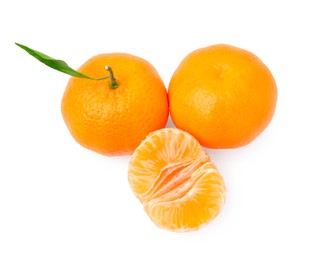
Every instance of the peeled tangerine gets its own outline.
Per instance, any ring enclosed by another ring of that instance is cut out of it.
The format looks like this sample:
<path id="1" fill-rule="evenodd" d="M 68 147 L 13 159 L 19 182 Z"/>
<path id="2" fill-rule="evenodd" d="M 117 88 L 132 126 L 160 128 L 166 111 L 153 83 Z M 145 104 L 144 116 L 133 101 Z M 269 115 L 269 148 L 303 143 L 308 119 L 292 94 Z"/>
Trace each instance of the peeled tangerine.
<path id="1" fill-rule="evenodd" d="M 220 211 L 224 203 L 226 190 L 223 179 L 214 165 L 210 160 L 209 156 L 202 148 L 196 139 L 189 134 L 181 130 L 165 128 L 154 132 L 148 135 L 144 141 L 138 146 L 133 155 L 129 165 L 128 177 L 132 190 L 143 205 L 145 210 L 154 223 L 161 228 L 173 231 L 187 231 L 194 230 L 207 223 L 216 217 Z"/>

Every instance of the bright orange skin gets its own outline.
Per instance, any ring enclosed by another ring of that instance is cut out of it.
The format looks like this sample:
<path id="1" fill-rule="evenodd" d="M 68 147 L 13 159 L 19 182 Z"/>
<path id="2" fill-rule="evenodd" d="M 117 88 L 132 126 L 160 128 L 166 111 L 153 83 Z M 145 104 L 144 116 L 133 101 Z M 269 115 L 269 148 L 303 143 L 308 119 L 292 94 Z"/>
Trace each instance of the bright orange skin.
<path id="1" fill-rule="evenodd" d="M 79 71 L 92 77 L 104 77 L 110 74 L 105 68 L 106 65 L 112 68 L 115 77 L 118 83 L 118 88 L 114 89 L 110 89 L 110 79 L 97 81 L 72 77 L 68 84 L 63 97 L 61 110 L 65 122 L 70 132 L 76 141 L 85 147 L 96 152 L 104 155 L 113 156 L 132 154 L 134 150 L 145 137 L 152 131 L 165 127 L 168 117 L 168 101 L 166 89 L 159 75 L 152 65 L 143 59 L 132 55 L 119 53 L 103 54 L 95 56 L 82 65 Z"/>
<path id="2" fill-rule="evenodd" d="M 250 52 L 233 46 L 219 44 L 196 50 L 188 55 L 181 63 L 173 75 L 168 90 L 171 117 L 177 127 L 190 133 L 204 146 L 211 148 L 235 148 L 243 146 L 254 140 L 269 124 L 275 111 L 277 96 L 277 89 L 275 81 L 270 71 L 260 59 Z"/>

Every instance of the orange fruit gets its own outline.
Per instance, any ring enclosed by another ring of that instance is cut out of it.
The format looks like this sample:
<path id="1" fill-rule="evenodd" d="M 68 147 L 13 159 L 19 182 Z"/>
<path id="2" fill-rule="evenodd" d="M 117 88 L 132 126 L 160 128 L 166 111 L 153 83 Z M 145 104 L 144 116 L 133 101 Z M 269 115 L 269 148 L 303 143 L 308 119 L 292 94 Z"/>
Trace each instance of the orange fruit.
<path id="1" fill-rule="evenodd" d="M 175 231 L 187 231 L 196 229 L 214 219 L 220 211 L 224 203 L 226 189 L 224 183 L 223 179 L 214 165 L 211 161 L 207 153 L 203 151 L 197 140 L 188 133 L 178 129 L 170 128 L 155 131 L 148 135 L 136 149 L 129 163 L 128 178 L 131 187 L 134 193 L 144 206 L 145 210 L 155 224 L 164 229 Z"/>
<path id="2" fill-rule="evenodd" d="M 131 154 L 134 150 L 146 136 L 149 132 L 165 127 L 168 116 L 168 103 L 167 92 L 162 80 L 152 65 L 143 59 L 132 55 L 120 53 L 115 53 L 111 54 L 102 54 L 93 57 L 80 67 L 79 71 L 89 76 L 98 78 L 108 76 L 109 72 L 105 70 L 106 65 L 112 68 L 113 73 L 118 86 L 115 88 L 111 88 L 111 79 L 101 80 L 97 81 L 86 79 L 72 77 L 69 81 L 62 100 L 62 104 L 61 108 L 64 120 L 70 132 L 76 141 L 85 147 L 101 154 L 111 156 Z"/>
<path id="3" fill-rule="evenodd" d="M 196 50 L 185 57 L 173 75 L 169 84 L 168 91 L 171 117 L 176 127 L 189 132 L 204 146 L 211 148 L 234 148 L 244 146 L 256 138 L 269 124 L 274 114 L 277 97 L 277 89 L 275 81 L 270 71 L 260 59 L 249 51 L 228 45 L 220 44 Z"/>

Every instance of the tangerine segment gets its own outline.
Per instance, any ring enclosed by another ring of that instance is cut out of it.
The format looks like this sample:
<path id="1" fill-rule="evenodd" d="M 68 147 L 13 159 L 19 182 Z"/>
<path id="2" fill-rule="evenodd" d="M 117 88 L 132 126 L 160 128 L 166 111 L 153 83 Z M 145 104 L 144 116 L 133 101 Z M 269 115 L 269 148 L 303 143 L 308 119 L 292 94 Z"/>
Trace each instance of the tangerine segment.
<path id="1" fill-rule="evenodd" d="M 147 136 L 138 147 L 133 154 L 129 166 L 129 173 L 128 178 L 134 193 L 139 197 L 148 191 L 162 172 L 162 175 L 168 167 L 171 171 L 179 167 L 181 168 L 187 164 L 200 156 L 203 156 L 203 152 L 201 147 L 197 140 L 187 133 L 177 129 L 171 129 L 167 128 L 152 133 Z"/>
<path id="2" fill-rule="evenodd" d="M 200 178 L 193 182 L 190 182 L 186 193 L 183 193 L 178 190 L 171 192 L 176 193 L 180 196 L 172 196 L 171 200 L 169 195 L 161 200 L 156 200 L 144 203 L 145 210 L 155 224 L 162 228 L 177 231 L 188 231 L 200 228 L 202 225 L 206 224 L 217 216 L 223 206 L 225 195 L 225 189 L 222 178 L 212 163 L 208 162 L 196 171 L 196 175 Z"/>
<path id="3" fill-rule="evenodd" d="M 226 188 L 224 184 L 223 179 L 210 159 L 207 153 L 203 151 L 197 140 L 189 134 L 181 130 L 175 129 L 161 129 L 150 134 L 138 147 L 135 151 L 130 162 L 128 177 L 132 190 L 144 206 L 145 210 L 155 224 L 164 229 L 176 231 L 185 231 L 197 229 L 202 225 L 207 223 L 218 215 L 224 202 Z"/>

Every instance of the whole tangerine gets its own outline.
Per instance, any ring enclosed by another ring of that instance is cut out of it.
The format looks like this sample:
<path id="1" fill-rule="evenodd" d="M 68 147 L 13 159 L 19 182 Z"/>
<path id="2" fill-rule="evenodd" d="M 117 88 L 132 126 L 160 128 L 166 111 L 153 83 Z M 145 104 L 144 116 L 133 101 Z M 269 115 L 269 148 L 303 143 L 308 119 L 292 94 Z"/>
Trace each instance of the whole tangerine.
<path id="1" fill-rule="evenodd" d="M 255 55 L 247 50 L 224 44 L 219 44 L 196 50 L 185 57 L 173 75 L 169 84 L 168 92 L 171 116 L 174 123 L 177 127 L 190 133 L 204 146 L 211 148 L 235 148 L 243 146 L 254 140 L 269 124 L 274 114 L 277 98 L 277 86 L 272 74 L 265 64 Z"/>
<path id="2" fill-rule="evenodd" d="M 153 66 L 145 60 L 139 57 L 124 53 L 110 53 L 108 54 L 101 54 L 93 57 L 83 64 L 79 69 L 80 72 L 93 77 L 100 78 L 110 74 L 110 77 L 104 80 L 92 80 L 72 77 L 69 81 L 64 94 L 61 107 L 63 118 L 70 132 L 76 141 L 86 148 L 104 155 L 113 156 L 132 154 L 134 150 L 149 133 L 155 130 L 165 127 L 168 117 L 168 101 L 167 92 L 162 80 Z"/>

